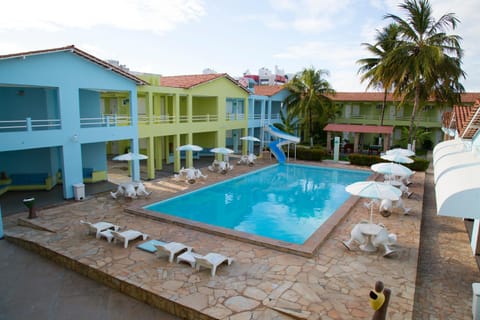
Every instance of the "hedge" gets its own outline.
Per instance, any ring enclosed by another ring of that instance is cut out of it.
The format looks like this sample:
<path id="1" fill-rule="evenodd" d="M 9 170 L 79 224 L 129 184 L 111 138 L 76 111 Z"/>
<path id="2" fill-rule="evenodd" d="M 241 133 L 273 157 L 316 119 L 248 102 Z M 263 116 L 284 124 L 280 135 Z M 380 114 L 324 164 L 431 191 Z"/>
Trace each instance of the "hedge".
<path id="1" fill-rule="evenodd" d="M 327 154 L 325 150 L 322 148 L 311 148 L 313 149 L 300 147 L 296 149 L 296 159 L 300 160 L 315 161 L 321 161 L 325 158 Z M 290 149 L 290 158 L 294 158 L 295 156 L 295 151 L 294 149 Z"/>
<path id="2" fill-rule="evenodd" d="M 370 166 L 373 164 L 381 162 L 390 162 L 379 157 L 381 156 L 374 155 L 354 154 L 350 154 L 348 157 L 351 164 L 362 166 Z M 402 164 L 414 171 L 426 171 L 429 165 L 429 161 L 425 159 L 421 158 L 413 157 L 414 162 L 410 164 Z"/>

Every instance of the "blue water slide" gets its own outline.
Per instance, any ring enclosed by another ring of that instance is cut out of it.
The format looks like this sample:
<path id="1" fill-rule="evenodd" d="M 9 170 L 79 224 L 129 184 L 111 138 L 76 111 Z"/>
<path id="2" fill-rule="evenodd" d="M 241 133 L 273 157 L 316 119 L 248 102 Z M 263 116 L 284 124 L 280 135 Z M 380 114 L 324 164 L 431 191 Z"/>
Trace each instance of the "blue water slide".
<path id="1" fill-rule="evenodd" d="M 300 138 L 287 133 L 279 129 L 272 125 L 265 126 L 265 128 L 271 135 L 279 138 L 279 140 L 269 143 L 270 150 L 275 156 L 280 163 L 284 163 L 286 160 L 286 156 L 284 152 L 280 146 L 290 143 L 296 143 L 300 142 Z"/>
<path id="2" fill-rule="evenodd" d="M 279 141 L 274 141 L 269 143 L 269 146 L 270 150 L 275 156 L 279 163 L 284 163 L 286 160 L 286 156 L 284 152 L 279 145 L 279 143 L 281 140 Z"/>

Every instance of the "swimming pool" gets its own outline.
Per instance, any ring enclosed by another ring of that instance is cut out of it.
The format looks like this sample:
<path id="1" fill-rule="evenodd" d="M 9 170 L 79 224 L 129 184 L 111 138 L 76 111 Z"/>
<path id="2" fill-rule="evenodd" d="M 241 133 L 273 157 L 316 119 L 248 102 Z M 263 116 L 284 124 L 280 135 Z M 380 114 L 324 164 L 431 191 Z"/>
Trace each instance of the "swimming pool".
<path id="1" fill-rule="evenodd" d="M 292 164 L 276 165 L 186 194 L 143 207 L 149 211 L 154 211 L 160 215 L 169 215 L 206 224 L 293 244 L 301 245 L 351 196 L 345 190 L 345 186 L 354 182 L 365 180 L 370 176 L 369 172 L 364 171 L 330 168 Z"/>

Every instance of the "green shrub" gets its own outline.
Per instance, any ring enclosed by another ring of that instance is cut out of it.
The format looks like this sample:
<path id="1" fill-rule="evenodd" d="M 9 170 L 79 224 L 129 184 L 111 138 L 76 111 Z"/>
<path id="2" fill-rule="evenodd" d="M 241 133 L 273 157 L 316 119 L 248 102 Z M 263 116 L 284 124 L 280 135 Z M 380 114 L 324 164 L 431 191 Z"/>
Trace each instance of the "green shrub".
<path id="1" fill-rule="evenodd" d="M 381 156 L 375 155 L 354 154 L 350 154 L 348 157 L 351 164 L 362 166 L 370 166 L 373 164 L 381 162 L 390 162 L 379 157 Z M 421 158 L 411 158 L 415 161 L 410 164 L 402 164 L 404 165 L 412 170 L 417 171 L 425 171 L 429 165 L 429 161 L 425 159 Z"/>
<path id="2" fill-rule="evenodd" d="M 300 160 L 315 161 L 321 161 L 325 158 L 327 154 L 325 150 L 325 149 L 319 147 L 311 148 L 313 149 L 302 147 L 297 147 L 296 152 L 296 159 Z M 290 158 L 294 158 L 295 156 L 295 151 L 294 149 L 290 149 Z"/>

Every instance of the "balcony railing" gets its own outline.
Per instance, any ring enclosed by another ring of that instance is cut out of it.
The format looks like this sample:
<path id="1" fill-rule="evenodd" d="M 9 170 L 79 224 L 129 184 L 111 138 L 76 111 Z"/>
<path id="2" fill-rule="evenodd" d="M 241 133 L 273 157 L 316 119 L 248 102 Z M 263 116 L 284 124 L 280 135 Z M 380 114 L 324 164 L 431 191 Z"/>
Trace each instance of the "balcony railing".
<path id="1" fill-rule="evenodd" d="M 129 126 L 132 122 L 130 116 L 109 115 L 105 115 L 97 118 L 80 118 L 80 128 L 106 127 Z"/>
<path id="2" fill-rule="evenodd" d="M 266 119 L 262 119 L 262 115 L 260 114 L 250 114 L 248 117 L 249 120 L 264 120 Z M 272 114 L 270 118 L 268 118 L 274 121 L 280 121 L 281 119 L 280 114 L 278 113 L 276 114 Z"/>
<path id="3" fill-rule="evenodd" d="M 0 132 L 29 131 L 50 130 L 61 129 L 61 123 L 60 119 L 35 119 L 27 118 L 20 120 L 8 120 L 0 121 Z"/>
<path id="4" fill-rule="evenodd" d="M 167 124 L 171 124 L 175 123 L 176 117 L 174 116 L 165 115 L 155 116 L 150 117 L 143 115 L 138 118 L 139 125 L 148 125 Z M 208 114 L 204 115 L 193 115 L 190 120 L 197 123 L 202 122 L 211 122 L 218 121 L 218 115 L 213 115 Z M 184 115 L 178 117 L 178 123 L 188 123 L 188 116 Z"/>
<path id="5" fill-rule="evenodd" d="M 381 117 L 380 115 L 351 115 L 348 117 L 338 117 L 337 120 L 345 121 L 352 120 L 357 121 L 361 120 L 370 121 L 380 121 Z M 399 121 L 404 121 L 408 122 L 412 119 L 410 115 L 396 116 L 392 116 L 386 113 L 384 117 L 384 122 Z M 437 116 L 432 116 L 418 115 L 414 118 L 416 122 L 440 122 Z"/>

